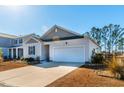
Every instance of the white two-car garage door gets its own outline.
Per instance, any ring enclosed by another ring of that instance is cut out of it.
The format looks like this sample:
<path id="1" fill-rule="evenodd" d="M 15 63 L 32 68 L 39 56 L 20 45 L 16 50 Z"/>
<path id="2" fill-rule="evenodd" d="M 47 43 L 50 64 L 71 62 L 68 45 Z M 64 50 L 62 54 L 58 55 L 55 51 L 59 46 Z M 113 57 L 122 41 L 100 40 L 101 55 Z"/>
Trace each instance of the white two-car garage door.
<path id="1" fill-rule="evenodd" d="M 54 50 L 53 55 L 53 60 L 59 62 L 85 62 L 85 51 L 84 47 L 79 47 L 81 46 L 71 47 L 73 46 L 69 47 L 56 47 L 52 50 Z"/>

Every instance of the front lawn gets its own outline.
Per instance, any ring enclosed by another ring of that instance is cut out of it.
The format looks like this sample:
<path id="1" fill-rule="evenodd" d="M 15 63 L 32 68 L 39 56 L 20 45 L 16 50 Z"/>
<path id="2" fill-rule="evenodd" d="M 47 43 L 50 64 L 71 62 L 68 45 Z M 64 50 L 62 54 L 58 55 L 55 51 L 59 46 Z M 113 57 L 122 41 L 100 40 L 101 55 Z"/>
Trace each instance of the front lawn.
<path id="1" fill-rule="evenodd" d="M 119 87 L 123 86 L 124 88 L 124 81 L 120 80 L 118 80 L 110 76 L 108 76 L 100 75 L 96 72 L 100 70 L 92 68 L 81 67 L 75 70 L 63 77 L 57 80 L 49 85 L 47 86 L 50 87 Z M 105 71 L 104 69 L 103 71 Z"/>
<path id="2" fill-rule="evenodd" d="M 6 62 L 1 62 L 0 65 L 0 71 L 3 71 L 12 69 L 22 67 L 27 66 L 27 64 L 22 62 L 23 63 L 19 62 L 12 61 L 8 61 Z"/>

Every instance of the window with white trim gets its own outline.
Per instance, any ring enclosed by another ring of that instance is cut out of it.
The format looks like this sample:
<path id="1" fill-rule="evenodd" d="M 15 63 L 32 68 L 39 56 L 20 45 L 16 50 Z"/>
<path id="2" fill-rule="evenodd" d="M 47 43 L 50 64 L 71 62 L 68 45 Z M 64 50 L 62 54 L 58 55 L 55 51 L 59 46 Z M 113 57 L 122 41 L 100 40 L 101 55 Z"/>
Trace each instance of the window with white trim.
<path id="1" fill-rule="evenodd" d="M 35 46 L 29 46 L 28 49 L 28 54 L 31 55 L 35 55 Z"/>

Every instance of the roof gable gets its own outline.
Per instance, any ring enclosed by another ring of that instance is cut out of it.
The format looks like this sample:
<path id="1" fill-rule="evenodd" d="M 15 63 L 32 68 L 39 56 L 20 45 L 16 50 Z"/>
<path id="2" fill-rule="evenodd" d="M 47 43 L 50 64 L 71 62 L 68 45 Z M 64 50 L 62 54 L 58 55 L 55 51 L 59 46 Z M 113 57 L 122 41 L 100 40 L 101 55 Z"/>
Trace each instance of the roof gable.
<path id="1" fill-rule="evenodd" d="M 41 39 L 33 36 L 31 37 L 29 37 L 25 42 L 25 44 L 37 43 L 41 42 Z"/>
<path id="2" fill-rule="evenodd" d="M 56 39 L 67 37 L 79 36 L 81 35 L 77 33 L 66 29 L 56 25 L 55 25 L 47 31 L 42 37 L 43 40 Z"/>
<path id="3" fill-rule="evenodd" d="M 38 43 L 39 42 L 35 40 L 31 38 L 31 39 L 26 42 L 28 44 L 34 43 Z"/>

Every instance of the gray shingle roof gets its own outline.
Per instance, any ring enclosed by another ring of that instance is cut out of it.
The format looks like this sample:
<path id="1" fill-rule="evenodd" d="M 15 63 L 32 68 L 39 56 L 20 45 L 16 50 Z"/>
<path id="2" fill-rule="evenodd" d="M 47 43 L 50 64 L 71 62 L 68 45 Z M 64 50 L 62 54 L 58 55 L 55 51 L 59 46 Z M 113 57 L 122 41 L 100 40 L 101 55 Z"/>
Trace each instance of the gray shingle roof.
<path id="1" fill-rule="evenodd" d="M 11 38 L 17 38 L 17 36 L 8 34 L 2 33 L 0 33 L 0 37 Z"/>

